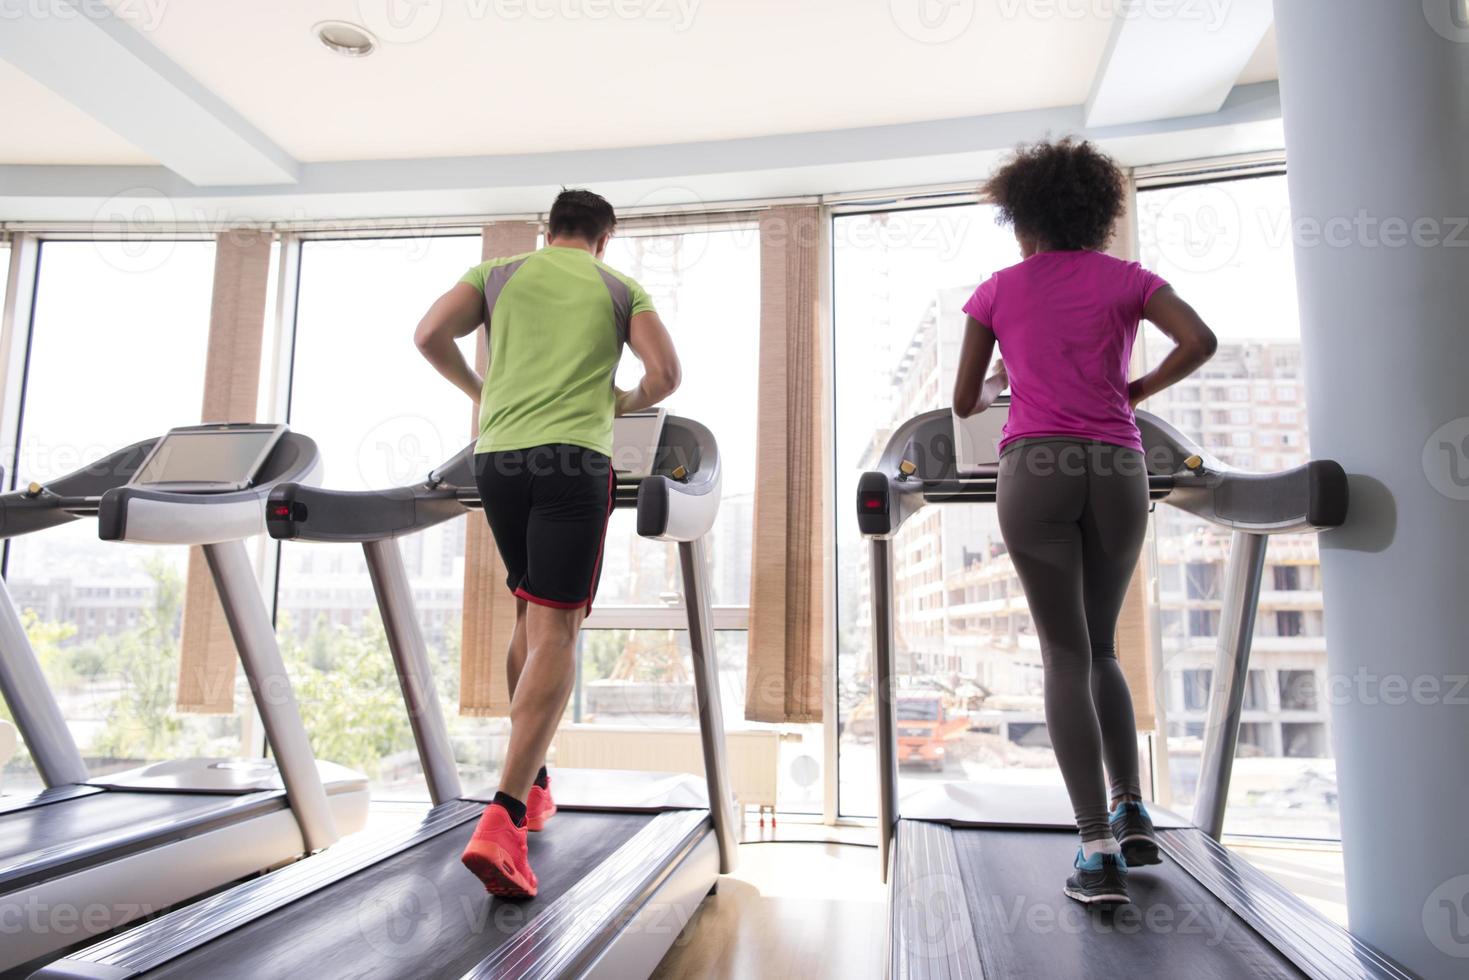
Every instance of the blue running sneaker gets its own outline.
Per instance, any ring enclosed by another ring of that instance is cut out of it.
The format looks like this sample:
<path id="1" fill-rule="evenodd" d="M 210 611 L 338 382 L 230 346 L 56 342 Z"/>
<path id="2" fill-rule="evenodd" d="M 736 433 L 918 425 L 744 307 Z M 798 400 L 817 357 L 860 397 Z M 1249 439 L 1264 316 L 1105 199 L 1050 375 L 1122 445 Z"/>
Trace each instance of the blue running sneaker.
<path id="1" fill-rule="evenodd" d="M 1130 903 L 1126 882 L 1127 862 L 1121 855 L 1095 853 L 1089 859 L 1083 857 L 1083 851 L 1079 848 L 1074 864 L 1076 871 L 1068 878 L 1064 891 L 1067 896 L 1084 904 L 1120 905 Z"/>
<path id="2" fill-rule="evenodd" d="M 1112 831 L 1119 844 L 1128 867 L 1160 864 L 1161 860 L 1152 821 L 1142 804 L 1138 802 L 1122 802 L 1111 814 L 1109 820 Z"/>

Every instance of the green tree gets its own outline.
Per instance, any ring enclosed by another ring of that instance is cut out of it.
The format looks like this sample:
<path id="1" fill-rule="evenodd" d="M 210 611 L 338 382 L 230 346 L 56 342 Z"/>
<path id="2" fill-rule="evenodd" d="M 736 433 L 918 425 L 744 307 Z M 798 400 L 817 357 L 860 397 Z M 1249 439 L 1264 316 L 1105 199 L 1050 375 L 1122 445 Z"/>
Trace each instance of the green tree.
<path id="1" fill-rule="evenodd" d="M 107 708 L 105 727 L 90 747 L 95 754 L 114 759 L 156 759 L 179 754 L 185 721 L 176 711 L 179 636 L 184 594 L 183 579 L 176 567 L 161 554 L 152 554 L 143 563 L 154 584 L 152 603 L 143 610 L 139 627 L 124 633 L 102 637 L 95 643 L 101 660 L 108 665 L 107 673 L 122 682 L 122 692 Z"/>
<path id="2" fill-rule="evenodd" d="M 282 621 L 283 655 L 315 754 L 320 758 L 355 768 L 376 777 L 385 758 L 412 749 L 412 734 L 381 622 L 373 618 L 356 630 L 341 625 L 333 626 L 319 618 L 305 639 L 295 639 L 288 620 Z"/>
<path id="3" fill-rule="evenodd" d="M 582 632 L 582 676 L 584 682 L 605 679 L 611 677 L 619 659 L 623 657 L 630 638 L 628 630 L 588 630 Z"/>
<path id="4" fill-rule="evenodd" d="M 67 662 L 62 649 L 62 644 L 76 633 L 75 627 L 69 624 L 42 621 L 34 610 L 27 609 L 20 612 L 20 620 L 46 676 L 53 685 L 59 684 L 67 669 Z M 35 767 L 23 740 L 6 768 L 13 771 L 29 770 Z M 0 698 L 0 719 L 14 723 L 14 717 L 5 701 Z"/>

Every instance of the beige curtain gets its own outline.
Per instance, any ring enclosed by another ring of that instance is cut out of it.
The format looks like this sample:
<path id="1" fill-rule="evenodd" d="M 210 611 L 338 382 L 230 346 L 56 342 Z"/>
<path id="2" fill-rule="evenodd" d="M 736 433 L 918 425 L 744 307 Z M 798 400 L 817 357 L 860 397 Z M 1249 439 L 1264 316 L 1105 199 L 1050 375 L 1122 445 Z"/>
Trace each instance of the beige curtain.
<path id="1" fill-rule="evenodd" d="M 1148 585 L 1151 578 L 1149 552 L 1152 542 L 1151 533 L 1129 585 L 1117 629 L 1117 647 L 1119 659 L 1132 695 L 1137 729 L 1141 732 L 1152 731 L 1156 726 L 1155 681 L 1152 668 L 1151 631 L 1147 597 Z M 1111 255 L 1131 261 L 1139 260 L 1135 203 L 1135 188 L 1129 180 L 1127 197 L 1128 209 L 1119 220 L 1115 235 L 1108 250 Z M 1134 378 L 1144 370 L 1141 335 L 1134 352 L 1132 368 Z"/>
<path id="2" fill-rule="evenodd" d="M 515 621 L 515 600 L 505 586 L 506 573 L 483 515 L 471 513 L 466 527 L 464 591 L 462 621 L 460 711 L 465 716 L 509 716 L 509 697 L 506 676 L 506 653 Z M 538 228 L 534 222 L 506 221 L 489 223 L 482 227 L 483 258 L 487 260 L 520 254 L 536 249 Z M 477 333 L 476 366 L 482 374 L 488 366 L 487 329 Z M 478 417 L 472 413 L 471 438 L 478 436 Z"/>
<path id="3" fill-rule="evenodd" d="M 272 234 L 254 229 L 230 229 L 217 236 L 202 415 L 203 422 L 249 422 L 256 417 Z M 203 554 L 200 548 L 192 548 L 189 553 L 182 627 L 180 669 L 177 700 L 179 710 L 200 713 L 233 713 L 237 653 Z"/>
<path id="4" fill-rule="evenodd" d="M 829 546 L 827 527 L 829 449 L 819 288 L 823 249 L 822 218 L 818 206 L 772 208 L 760 217 L 761 285 L 756 480 L 745 718 L 760 722 L 808 723 L 822 720 L 823 656 L 830 626 L 826 565 Z"/>

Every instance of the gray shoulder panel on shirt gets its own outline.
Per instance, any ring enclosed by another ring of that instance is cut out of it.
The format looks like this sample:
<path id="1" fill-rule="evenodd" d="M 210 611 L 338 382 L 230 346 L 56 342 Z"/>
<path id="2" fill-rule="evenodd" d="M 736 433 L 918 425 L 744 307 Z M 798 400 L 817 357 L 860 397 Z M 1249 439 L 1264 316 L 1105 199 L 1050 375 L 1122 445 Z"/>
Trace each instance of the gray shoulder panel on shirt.
<path id="1" fill-rule="evenodd" d="M 510 279 L 524 264 L 529 256 L 525 256 L 514 262 L 496 266 L 489 270 L 486 276 L 484 292 L 485 310 L 485 324 L 488 329 L 495 305 L 501 292 Z"/>
<path id="2" fill-rule="evenodd" d="M 626 344 L 629 335 L 632 299 L 631 291 L 627 284 L 604 268 L 599 265 L 598 270 L 611 296 L 613 304 L 619 345 Z"/>

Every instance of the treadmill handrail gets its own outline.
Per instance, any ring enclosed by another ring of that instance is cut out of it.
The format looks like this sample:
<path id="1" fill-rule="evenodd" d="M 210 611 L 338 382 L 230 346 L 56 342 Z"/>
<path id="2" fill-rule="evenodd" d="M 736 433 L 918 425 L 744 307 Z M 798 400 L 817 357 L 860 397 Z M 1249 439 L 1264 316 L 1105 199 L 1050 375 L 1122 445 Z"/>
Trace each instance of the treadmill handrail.
<path id="1" fill-rule="evenodd" d="M 855 502 L 859 529 L 870 545 L 869 570 L 872 577 L 872 675 L 876 702 L 880 865 L 886 881 L 892 838 L 899 815 L 893 680 L 896 639 L 892 621 L 894 537 L 904 522 L 928 503 L 993 502 L 998 485 L 998 463 L 978 466 L 973 472 L 959 472 L 952 409 L 942 409 L 917 415 L 898 426 L 880 453 L 879 470 L 860 475 Z M 1199 447 L 1167 421 L 1140 410 L 1136 414 L 1149 476 L 1150 496 L 1243 535 L 1259 539 L 1271 534 L 1329 529 L 1345 523 L 1348 510 L 1348 481 L 1344 469 L 1334 461 L 1319 459 L 1285 472 L 1261 474 L 1238 470 Z M 1204 749 L 1204 771 L 1217 777 L 1212 799 L 1224 799 L 1238 725 L 1238 708 L 1252 634 L 1250 615 L 1233 637 L 1221 634 L 1215 676 L 1230 668 L 1211 692 L 1211 712 L 1234 709 L 1213 727 Z M 1264 540 L 1256 540 L 1259 559 L 1237 570 L 1243 584 L 1235 591 L 1241 598 L 1257 591 L 1263 566 Z M 987 412 L 1008 412 L 1009 397 L 1002 397 Z M 1232 567 L 1243 558 L 1238 553 L 1231 558 Z M 990 435 L 997 431 L 990 416 Z"/>
<path id="2" fill-rule="evenodd" d="M 1144 411 L 1136 413 L 1144 444 L 1144 456 L 1149 474 L 1150 496 L 1219 525 L 1253 533 L 1270 534 L 1330 529 L 1345 522 L 1348 506 L 1348 481 L 1344 469 L 1333 460 L 1315 460 L 1289 470 L 1264 474 L 1240 470 L 1215 457 L 1164 420 Z M 894 535 L 906 520 L 928 503 L 993 502 L 998 481 L 998 465 L 982 465 L 973 472 L 960 473 L 956 466 L 951 410 L 943 409 L 917 415 L 897 428 L 880 454 L 878 469 L 861 474 L 857 500 L 859 531 L 869 538 Z M 1008 412 L 1008 395 L 986 411 Z"/>
<path id="3" fill-rule="evenodd" d="M 434 697 L 415 695 L 415 684 L 432 691 L 422 638 L 396 547 L 377 547 L 375 543 L 424 529 L 480 505 L 475 477 L 475 445 L 471 443 L 437 468 L 421 483 L 389 490 L 342 492 L 284 484 L 275 488 L 266 509 L 266 527 L 273 538 L 363 543 L 406 700 L 415 724 L 415 739 L 426 772 L 431 774 L 431 794 L 437 801 L 448 797 L 448 786 L 457 789 L 457 775 Z M 678 543 L 694 672 L 705 772 L 723 871 L 733 870 L 736 845 L 717 666 L 717 654 L 708 589 L 708 560 L 703 540 L 717 518 L 722 477 L 718 445 L 710 429 L 695 420 L 670 415 L 665 421 L 650 477 L 614 476 L 612 507 L 637 507 L 637 532 L 641 537 Z"/>
<path id="4" fill-rule="evenodd" d="M 190 493 L 127 485 L 159 438 L 138 441 L 57 479 L 3 496 L 4 534 L 24 533 L 78 518 L 95 498 L 100 539 L 201 546 L 258 712 L 273 749 L 292 812 L 308 850 L 323 849 L 338 838 L 330 803 L 296 704 L 269 613 L 265 607 L 242 541 L 264 531 L 264 504 L 273 486 L 289 481 L 310 482 L 321 474 L 321 460 L 314 440 L 287 430 L 268 454 L 252 487 L 224 493 Z M 0 591 L 5 608 L 0 614 L 0 686 L 49 786 L 86 780 L 88 772 L 7 595 Z"/>
<path id="5" fill-rule="evenodd" d="M 425 483 L 379 491 L 341 491 L 294 483 L 282 484 L 271 491 L 265 510 L 266 531 L 275 539 L 326 542 L 363 542 L 389 539 L 413 534 L 462 515 L 469 509 L 457 487 L 438 487 Z M 352 519 L 344 521 L 339 518 L 349 513 Z"/>
<path id="6" fill-rule="evenodd" d="M 97 512 L 100 539 L 160 544 L 205 545 L 244 540 L 266 533 L 265 505 L 274 488 L 284 485 L 314 485 L 321 477 L 322 463 L 313 440 L 290 431 L 278 445 L 278 449 L 292 449 L 304 463 L 272 479 L 265 479 L 246 489 L 221 493 L 193 493 L 134 486 L 119 486 L 102 493 Z"/>
<path id="7" fill-rule="evenodd" d="M 338 491 L 286 482 L 274 486 L 264 512 L 265 529 L 273 538 L 317 541 L 362 542 L 412 534 L 481 506 L 474 477 L 475 443 L 471 443 L 432 471 L 425 481 L 386 490 Z M 721 497 L 722 471 L 717 444 L 710 430 L 693 419 L 668 415 L 655 473 L 643 478 L 614 474 L 613 507 L 638 509 L 638 533 L 644 537 L 677 542 L 692 541 L 711 530 Z"/>

